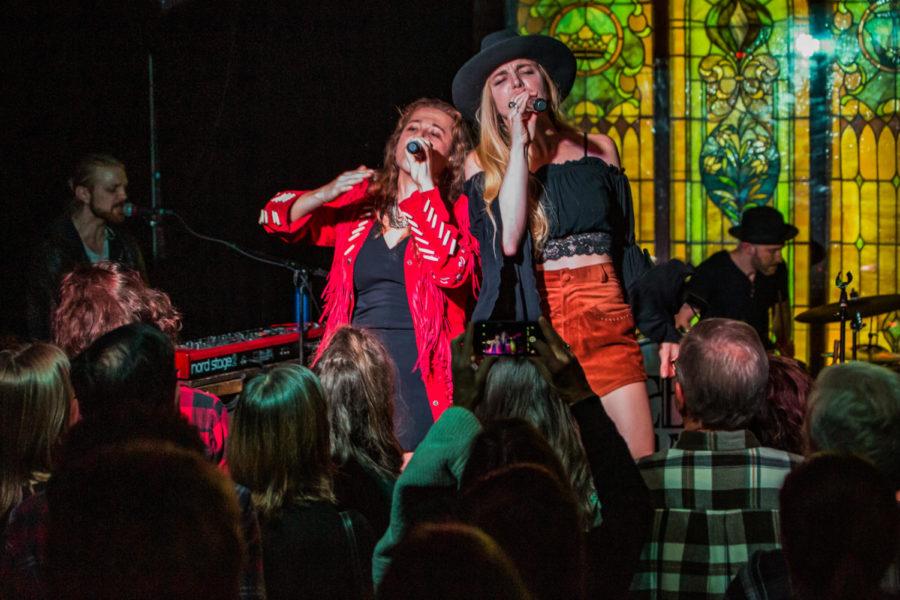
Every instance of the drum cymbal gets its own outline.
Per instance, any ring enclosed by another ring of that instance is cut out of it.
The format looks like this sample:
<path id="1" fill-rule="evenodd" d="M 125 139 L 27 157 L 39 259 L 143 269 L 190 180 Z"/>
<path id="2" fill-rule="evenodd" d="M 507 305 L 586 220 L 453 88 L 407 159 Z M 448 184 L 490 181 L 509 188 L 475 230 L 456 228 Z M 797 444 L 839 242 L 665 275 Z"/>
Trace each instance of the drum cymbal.
<path id="1" fill-rule="evenodd" d="M 858 313 L 863 317 L 873 316 L 900 309 L 900 295 L 891 294 L 874 296 L 851 298 L 848 304 L 848 320 Z M 804 323 L 820 324 L 840 321 L 840 303 L 836 302 L 807 310 L 795 317 L 796 321 Z"/>

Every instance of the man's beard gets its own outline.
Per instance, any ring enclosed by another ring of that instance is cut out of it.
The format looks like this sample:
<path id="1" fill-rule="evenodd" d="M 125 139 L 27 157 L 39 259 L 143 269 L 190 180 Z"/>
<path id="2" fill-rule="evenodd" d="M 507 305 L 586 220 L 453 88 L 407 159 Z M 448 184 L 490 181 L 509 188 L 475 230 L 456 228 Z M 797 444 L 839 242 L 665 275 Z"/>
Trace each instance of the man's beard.
<path id="1" fill-rule="evenodd" d="M 113 223 L 117 224 L 123 222 L 125 218 L 124 214 L 121 209 L 122 203 L 113 205 L 112 210 L 107 210 L 101 209 L 95 205 L 92 199 L 88 206 L 91 212 L 94 216 L 103 220 L 109 223 Z"/>

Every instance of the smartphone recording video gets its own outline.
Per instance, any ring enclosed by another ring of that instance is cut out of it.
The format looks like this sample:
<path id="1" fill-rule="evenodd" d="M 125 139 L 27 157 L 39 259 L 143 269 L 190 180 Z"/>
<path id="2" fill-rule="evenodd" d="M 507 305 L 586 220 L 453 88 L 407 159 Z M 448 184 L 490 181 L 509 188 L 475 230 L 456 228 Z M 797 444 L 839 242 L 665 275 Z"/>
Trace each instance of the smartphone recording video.
<path id="1" fill-rule="evenodd" d="M 534 322 L 484 321 L 475 324 L 475 351 L 484 356 L 524 356 L 538 354 L 533 342 L 539 339 L 543 339 L 542 333 L 538 324 Z"/>

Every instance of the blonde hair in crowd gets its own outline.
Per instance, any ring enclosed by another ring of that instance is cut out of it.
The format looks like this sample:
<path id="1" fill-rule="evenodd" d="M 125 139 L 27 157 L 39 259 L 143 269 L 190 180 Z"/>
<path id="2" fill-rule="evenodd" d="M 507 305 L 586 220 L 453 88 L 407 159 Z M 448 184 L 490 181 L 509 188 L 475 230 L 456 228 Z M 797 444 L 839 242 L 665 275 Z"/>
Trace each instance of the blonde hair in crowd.
<path id="1" fill-rule="evenodd" d="M 483 196 L 488 217 L 496 229 L 496 225 L 491 209 L 491 204 L 497 199 L 510 154 L 510 136 L 502 118 L 496 110 L 488 81 L 483 86 L 480 107 L 476 116 L 480 126 L 479 143 L 475 150 L 480 165 L 484 172 L 484 187 Z M 531 176 L 528 187 L 529 219 L 529 226 L 534 242 L 534 254 L 539 255 L 549 234 L 549 224 L 547 216 L 539 200 L 540 184 Z M 548 91 L 549 108 L 548 115 L 555 128 L 561 131 L 574 131 L 560 119 L 558 112 L 560 101 L 558 88 L 541 64 L 535 63 Z"/>

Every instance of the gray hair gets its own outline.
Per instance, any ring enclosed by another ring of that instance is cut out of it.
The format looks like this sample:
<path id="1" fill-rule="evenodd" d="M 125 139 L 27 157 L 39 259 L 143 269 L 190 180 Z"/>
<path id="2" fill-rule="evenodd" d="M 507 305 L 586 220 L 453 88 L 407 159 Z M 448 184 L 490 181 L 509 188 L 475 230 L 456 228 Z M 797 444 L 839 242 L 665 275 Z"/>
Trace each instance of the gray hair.
<path id="1" fill-rule="evenodd" d="M 871 461 L 896 489 L 900 489 L 900 375 L 884 367 L 864 362 L 849 362 L 825 368 L 819 375 L 809 398 L 804 431 L 808 449 L 812 451 L 827 450 L 851 452 L 862 456 Z"/>
<path id="2" fill-rule="evenodd" d="M 768 378 L 768 359 L 757 332 L 748 324 L 728 319 L 714 318 L 701 321 L 683 338 L 677 362 L 676 375 L 683 391 L 686 413 L 708 428 L 730 430 L 745 428 L 763 406 Z"/>

